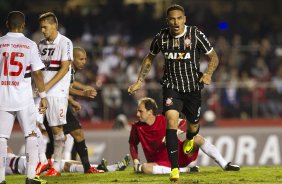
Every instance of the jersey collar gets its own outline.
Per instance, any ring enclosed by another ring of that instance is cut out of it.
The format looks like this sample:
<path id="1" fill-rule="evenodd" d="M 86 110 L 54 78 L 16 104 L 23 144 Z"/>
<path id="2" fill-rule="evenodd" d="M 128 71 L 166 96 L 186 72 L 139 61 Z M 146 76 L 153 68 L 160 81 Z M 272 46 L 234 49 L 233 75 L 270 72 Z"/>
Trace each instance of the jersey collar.
<path id="1" fill-rule="evenodd" d="M 58 32 L 57 36 L 54 41 L 50 42 L 47 40 L 48 45 L 49 43 L 54 44 L 58 44 L 60 40 L 62 35 Z"/>
<path id="2" fill-rule="evenodd" d="M 174 36 L 174 38 L 179 38 L 185 35 L 187 31 L 187 26 L 185 25 L 183 33 L 179 34 L 181 35 Z"/>
<path id="3" fill-rule="evenodd" d="M 7 35 L 13 37 L 22 37 L 25 35 L 22 33 L 8 32 Z"/>

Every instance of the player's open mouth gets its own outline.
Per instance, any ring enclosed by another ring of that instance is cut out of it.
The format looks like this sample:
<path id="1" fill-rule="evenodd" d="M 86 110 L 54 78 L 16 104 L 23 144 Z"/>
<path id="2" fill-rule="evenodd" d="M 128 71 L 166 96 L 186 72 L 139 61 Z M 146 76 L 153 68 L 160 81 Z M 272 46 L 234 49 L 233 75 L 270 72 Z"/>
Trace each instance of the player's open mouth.
<path id="1" fill-rule="evenodd" d="M 180 30 L 179 29 L 179 26 L 175 26 L 172 28 L 176 31 Z"/>

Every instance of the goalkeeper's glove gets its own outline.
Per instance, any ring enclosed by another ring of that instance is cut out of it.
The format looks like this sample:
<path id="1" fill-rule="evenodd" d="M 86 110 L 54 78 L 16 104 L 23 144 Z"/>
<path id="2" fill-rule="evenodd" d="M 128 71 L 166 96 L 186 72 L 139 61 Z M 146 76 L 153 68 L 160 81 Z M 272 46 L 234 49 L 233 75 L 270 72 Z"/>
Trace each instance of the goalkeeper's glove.
<path id="1" fill-rule="evenodd" d="M 134 171 L 137 173 L 142 173 L 142 165 L 139 161 L 138 159 L 134 159 L 133 161 L 134 165 Z"/>

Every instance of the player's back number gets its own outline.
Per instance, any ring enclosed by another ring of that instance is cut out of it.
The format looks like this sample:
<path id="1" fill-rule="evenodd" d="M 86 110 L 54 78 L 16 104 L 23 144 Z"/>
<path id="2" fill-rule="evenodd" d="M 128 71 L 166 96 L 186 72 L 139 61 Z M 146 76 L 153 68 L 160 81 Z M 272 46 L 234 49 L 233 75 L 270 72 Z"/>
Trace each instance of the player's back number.
<path id="1" fill-rule="evenodd" d="M 3 52 L 2 55 L 2 56 L 4 59 L 4 70 L 3 72 L 4 76 L 19 76 L 21 73 L 23 68 L 23 64 L 17 59 L 24 57 L 24 53 L 18 52 L 10 52 L 12 53 L 7 52 Z M 10 66 L 16 66 L 12 68 L 14 69 L 13 70 L 11 69 L 10 71 Z"/>

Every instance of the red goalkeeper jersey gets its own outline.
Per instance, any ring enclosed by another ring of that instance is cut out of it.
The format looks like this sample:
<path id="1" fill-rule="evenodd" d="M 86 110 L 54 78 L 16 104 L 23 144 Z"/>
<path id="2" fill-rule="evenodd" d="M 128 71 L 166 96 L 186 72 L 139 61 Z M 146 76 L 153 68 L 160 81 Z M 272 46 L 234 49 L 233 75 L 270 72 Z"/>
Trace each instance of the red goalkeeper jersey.
<path id="1" fill-rule="evenodd" d="M 161 115 L 157 115 L 154 124 L 150 126 L 148 124 L 140 122 L 133 123 L 130 134 L 129 142 L 131 146 L 135 147 L 135 149 L 136 153 L 132 153 L 132 148 L 131 150 L 131 154 L 133 158 L 134 159 L 138 157 L 138 153 L 137 146 L 140 142 L 142 146 L 147 162 L 156 162 L 159 160 L 168 160 L 168 155 L 166 149 L 166 145 L 162 141 L 165 136 L 166 132 L 166 121 L 165 117 Z"/>
<path id="2" fill-rule="evenodd" d="M 131 129 L 129 141 L 130 147 L 130 151 L 133 159 L 138 159 L 138 151 L 137 147 L 139 143 L 141 143 L 147 162 L 154 162 L 160 165 L 170 167 L 170 162 L 168 158 L 168 155 L 165 143 L 163 141 L 166 134 L 166 120 L 165 116 L 161 115 L 157 115 L 154 124 L 150 126 L 150 125 L 141 122 L 137 122 L 133 124 Z M 182 167 L 187 166 L 189 163 L 197 158 L 198 152 L 196 152 L 190 157 L 184 154 L 181 148 L 183 143 L 179 142 L 179 166 Z M 187 123 L 185 120 L 182 120 L 179 126 L 183 130 L 184 126 L 185 128 L 187 127 L 182 125 Z"/>

